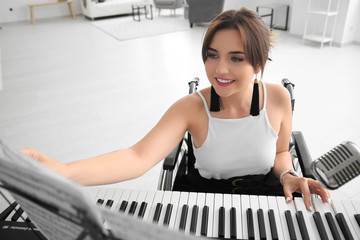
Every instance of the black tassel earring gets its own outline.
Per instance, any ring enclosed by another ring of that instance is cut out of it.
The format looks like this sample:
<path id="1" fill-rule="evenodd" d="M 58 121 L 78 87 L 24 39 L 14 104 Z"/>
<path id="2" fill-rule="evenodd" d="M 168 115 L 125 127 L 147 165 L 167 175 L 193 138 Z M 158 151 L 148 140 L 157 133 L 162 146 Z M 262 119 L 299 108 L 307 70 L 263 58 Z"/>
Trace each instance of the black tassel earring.
<path id="1" fill-rule="evenodd" d="M 258 116 L 259 114 L 259 90 L 257 76 L 254 81 L 253 92 L 251 106 L 250 114 L 253 116 Z"/>
<path id="2" fill-rule="evenodd" d="M 210 111 L 215 112 L 221 111 L 220 110 L 220 99 L 219 95 L 218 95 L 212 85 L 211 87 L 210 104 Z"/>

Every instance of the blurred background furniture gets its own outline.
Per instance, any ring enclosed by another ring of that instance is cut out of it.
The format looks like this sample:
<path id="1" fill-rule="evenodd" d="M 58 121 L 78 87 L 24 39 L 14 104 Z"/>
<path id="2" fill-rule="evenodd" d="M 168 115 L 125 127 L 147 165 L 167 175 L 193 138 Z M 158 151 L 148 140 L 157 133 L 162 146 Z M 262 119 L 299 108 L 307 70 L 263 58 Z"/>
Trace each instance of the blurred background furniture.
<path id="1" fill-rule="evenodd" d="M 289 8 L 289 5 L 279 4 L 273 3 L 275 4 L 271 4 L 261 5 L 256 7 L 256 10 L 262 18 L 266 17 L 270 17 L 270 29 L 275 29 L 287 31 L 288 27 Z M 281 9 L 282 8 L 286 9 L 286 11 L 285 22 L 284 27 L 281 27 L 277 26 L 277 24 L 274 25 L 274 13 L 277 9 Z M 267 13 L 260 13 L 261 9 L 271 10 Z"/>
<path id="2" fill-rule="evenodd" d="M 194 23 L 205 23 L 209 22 L 223 11 L 224 4 L 224 0 L 186 0 L 187 4 L 185 7 L 185 17 L 188 16 L 190 25 L 192 28 Z"/>
<path id="3" fill-rule="evenodd" d="M 175 10 L 178 8 L 182 8 L 183 6 L 183 0 L 153 0 L 155 7 L 159 9 L 159 17 L 160 15 L 161 9 L 170 9 L 174 11 L 174 17 L 175 15 L 176 17 L 176 12 Z"/>
<path id="4" fill-rule="evenodd" d="M 113 16 L 127 14 L 132 14 L 132 5 L 135 5 L 150 4 L 150 0 L 80 0 L 83 15 L 93 20 L 96 18 L 103 17 Z"/>
<path id="5" fill-rule="evenodd" d="M 72 4 L 73 1 L 71 0 L 56 0 L 58 1 L 47 2 L 33 3 L 29 4 L 30 12 L 30 20 L 31 24 L 35 24 L 34 7 L 46 6 L 62 4 L 67 4 L 69 9 L 70 15 L 74 18 L 76 17 Z"/>

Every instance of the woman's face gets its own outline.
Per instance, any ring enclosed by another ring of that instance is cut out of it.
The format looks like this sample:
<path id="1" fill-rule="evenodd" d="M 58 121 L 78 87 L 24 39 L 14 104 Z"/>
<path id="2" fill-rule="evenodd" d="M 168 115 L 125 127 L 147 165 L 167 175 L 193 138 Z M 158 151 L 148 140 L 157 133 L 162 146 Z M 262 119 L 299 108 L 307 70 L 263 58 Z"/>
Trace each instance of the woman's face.
<path id="1" fill-rule="evenodd" d="M 244 51 L 242 39 L 239 31 L 234 29 L 224 29 L 216 32 L 207 50 L 207 58 L 205 62 L 205 69 L 210 82 L 219 96 L 224 97 L 230 96 L 240 91 L 246 91 L 251 83 L 255 72 L 253 66 L 248 62 Z"/>

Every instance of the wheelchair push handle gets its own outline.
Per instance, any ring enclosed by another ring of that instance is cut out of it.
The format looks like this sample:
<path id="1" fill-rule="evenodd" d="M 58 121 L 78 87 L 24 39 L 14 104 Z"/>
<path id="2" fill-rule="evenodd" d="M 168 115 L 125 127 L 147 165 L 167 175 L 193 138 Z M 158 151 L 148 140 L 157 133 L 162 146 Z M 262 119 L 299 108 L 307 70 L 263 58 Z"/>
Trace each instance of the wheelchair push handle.
<path id="1" fill-rule="evenodd" d="M 294 111 L 295 99 L 294 94 L 294 90 L 295 84 L 294 84 L 291 82 L 286 78 L 285 78 L 283 79 L 282 80 L 282 85 L 288 90 L 290 94 L 292 107 L 292 111 Z"/>
<path id="2" fill-rule="evenodd" d="M 197 87 L 199 83 L 200 79 L 198 77 L 194 77 L 193 80 L 188 83 L 189 85 L 189 94 L 194 93 L 197 89 Z"/>

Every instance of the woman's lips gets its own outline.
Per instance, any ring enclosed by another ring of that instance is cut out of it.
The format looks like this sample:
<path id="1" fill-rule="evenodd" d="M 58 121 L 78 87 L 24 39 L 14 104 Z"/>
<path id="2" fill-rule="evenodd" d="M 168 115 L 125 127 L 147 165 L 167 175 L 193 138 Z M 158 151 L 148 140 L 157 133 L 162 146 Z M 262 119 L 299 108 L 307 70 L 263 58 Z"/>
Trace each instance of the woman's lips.
<path id="1" fill-rule="evenodd" d="M 223 78 L 215 78 L 216 81 L 219 86 L 225 87 L 230 85 L 235 82 L 235 80 Z"/>

